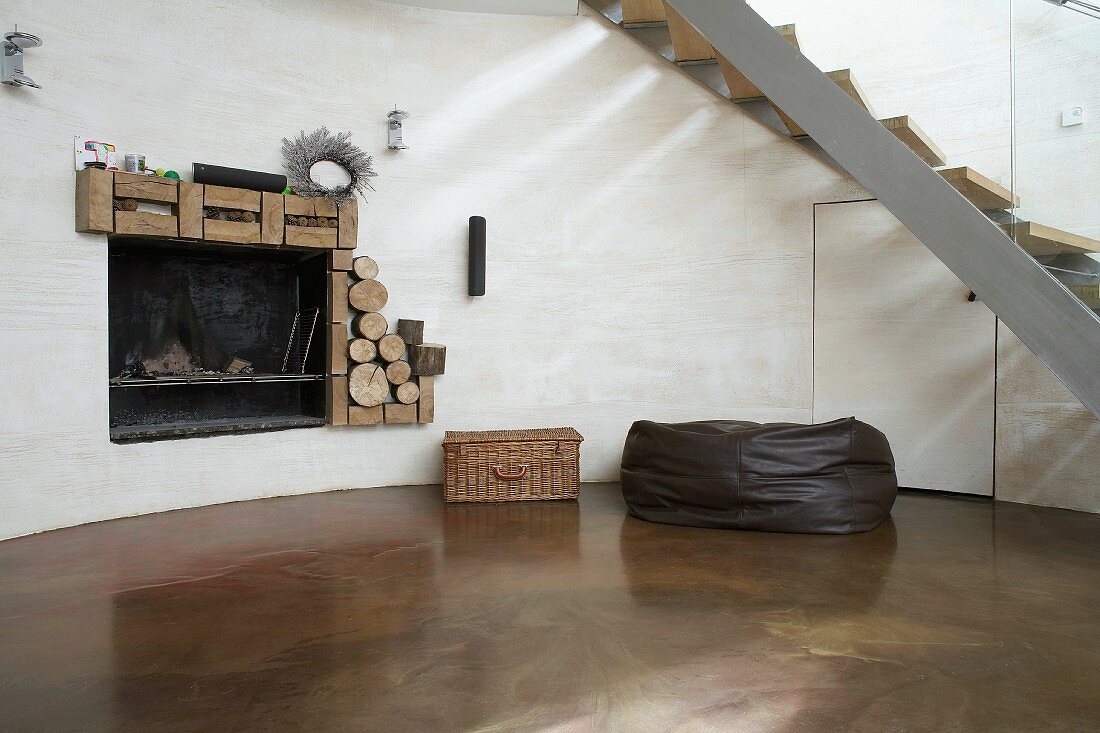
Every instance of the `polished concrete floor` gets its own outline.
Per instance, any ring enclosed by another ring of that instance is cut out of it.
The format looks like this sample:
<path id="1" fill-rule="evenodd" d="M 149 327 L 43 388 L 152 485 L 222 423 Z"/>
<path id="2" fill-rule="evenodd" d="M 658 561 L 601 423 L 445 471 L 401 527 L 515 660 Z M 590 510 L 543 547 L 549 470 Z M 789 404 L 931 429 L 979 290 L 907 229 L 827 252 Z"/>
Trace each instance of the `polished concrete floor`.
<path id="1" fill-rule="evenodd" d="M 1100 731 L 1100 516 L 911 493 L 899 498 L 892 520 L 872 533 L 843 537 L 739 533 L 655 525 L 627 518 L 615 485 L 585 485 L 580 504 L 445 506 L 432 488 L 374 489 L 243 503 L 108 522 L 0 543 L 0 731 L 543 731 L 876 731 Z"/>

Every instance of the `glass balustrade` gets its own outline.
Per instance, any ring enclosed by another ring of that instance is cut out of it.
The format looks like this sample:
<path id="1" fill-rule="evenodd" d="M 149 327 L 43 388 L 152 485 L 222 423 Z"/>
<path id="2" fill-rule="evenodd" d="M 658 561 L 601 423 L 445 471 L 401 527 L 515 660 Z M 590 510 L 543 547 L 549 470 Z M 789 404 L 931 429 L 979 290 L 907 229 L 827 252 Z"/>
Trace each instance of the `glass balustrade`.
<path id="1" fill-rule="evenodd" d="M 1012 86 L 1012 188 L 1020 199 L 1010 231 L 1014 239 L 1092 309 L 1100 309 L 1100 102 L 1100 8 L 1093 4 L 1074 0 L 1012 0 L 1009 4 Z"/>

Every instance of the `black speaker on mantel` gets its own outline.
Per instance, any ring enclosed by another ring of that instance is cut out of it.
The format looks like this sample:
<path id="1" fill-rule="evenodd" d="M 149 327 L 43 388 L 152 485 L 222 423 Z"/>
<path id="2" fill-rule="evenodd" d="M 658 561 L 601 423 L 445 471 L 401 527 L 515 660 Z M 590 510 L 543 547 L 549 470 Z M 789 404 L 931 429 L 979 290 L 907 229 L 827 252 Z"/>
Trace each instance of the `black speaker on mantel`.
<path id="1" fill-rule="evenodd" d="M 193 163 L 193 181 L 197 183 L 275 193 L 282 193 L 287 186 L 287 177 L 283 175 L 232 168 L 208 164 Z"/>
<path id="2" fill-rule="evenodd" d="M 481 296 L 485 295 L 486 237 L 486 218 L 479 216 L 471 216 L 469 222 L 469 256 L 468 295 L 473 296 Z"/>

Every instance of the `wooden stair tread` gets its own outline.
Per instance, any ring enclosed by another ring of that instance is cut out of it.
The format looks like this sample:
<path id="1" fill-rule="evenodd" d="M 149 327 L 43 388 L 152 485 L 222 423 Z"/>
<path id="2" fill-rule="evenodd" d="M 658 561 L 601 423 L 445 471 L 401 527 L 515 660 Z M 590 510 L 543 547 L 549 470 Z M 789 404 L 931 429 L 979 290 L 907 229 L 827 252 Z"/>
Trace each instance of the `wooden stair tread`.
<path id="1" fill-rule="evenodd" d="M 1090 308 L 1095 309 L 1100 309 L 1100 284 L 1091 284 L 1087 285 L 1073 285 L 1067 286 L 1070 291 Z"/>
<path id="2" fill-rule="evenodd" d="M 664 0 L 622 0 L 621 7 L 623 24 L 638 24 L 667 22 Z"/>
<path id="3" fill-rule="evenodd" d="M 674 61 L 679 62 L 693 62 L 711 60 L 715 59 L 714 51 L 709 41 L 673 7 L 665 2 L 665 11 L 674 52 Z"/>
<path id="4" fill-rule="evenodd" d="M 1065 254 L 1100 253 L 1100 241 L 1032 222 L 1022 221 L 1016 223 L 1015 231 L 1017 243 L 1027 252 L 1033 256 L 1043 256 Z M 1011 235 L 1011 228 L 1005 225 L 1006 232 Z"/>
<path id="5" fill-rule="evenodd" d="M 713 54 L 717 59 L 729 91 L 731 101 L 738 102 L 763 98 L 764 94 L 727 59 L 712 48 Z M 776 31 L 791 43 L 796 50 L 800 50 L 794 23 L 775 27 Z"/>
<path id="6" fill-rule="evenodd" d="M 1020 206 L 1019 197 L 1014 197 L 1010 191 L 1006 188 L 968 167 L 964 166 L 936 171 L 953 185 L 957 190 L 980 210 L 1007 209 Z"/>
<path id="7" fill-rule="evenodd" d="M 908 115 L 882 119 L 880 122 L 928 164 L 933 167 L 946 166 L 946 155 Z"/>
<path id="8" fill-rule="evenodd" d="M 825 73 L 831 79 L 854 100 L 873 116 L 876 116 L 862 89 L 856 80 L 850 68 L 833 71 Z M 795 138 L 808 137 L 807 133 L 791 118 L 787 115 L 777 106 L 773 104 L 774 108 L 787 128 L 791 136 Z"/>

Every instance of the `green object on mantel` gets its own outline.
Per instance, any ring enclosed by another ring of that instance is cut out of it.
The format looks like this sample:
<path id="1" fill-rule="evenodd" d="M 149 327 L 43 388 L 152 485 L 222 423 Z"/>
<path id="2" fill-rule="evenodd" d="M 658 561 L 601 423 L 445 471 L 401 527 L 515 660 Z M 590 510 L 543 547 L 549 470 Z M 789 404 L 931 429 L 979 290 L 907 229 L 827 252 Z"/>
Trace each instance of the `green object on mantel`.
<path id="1" fill-rule="evenodd" d="M 284 188 L 283 195 L 292 195 L 293 193 L 292 189 L 288 186 L 289 187 Z"/>
<path id="2" fill-rule="evenodd" d="M 171 170 L 167 170 L 163 175 L 163 177 L 170 179 L 176 180 L 180 180 L 180 175 L 175 171 Z"/>

